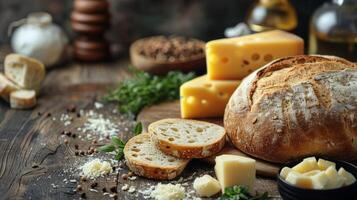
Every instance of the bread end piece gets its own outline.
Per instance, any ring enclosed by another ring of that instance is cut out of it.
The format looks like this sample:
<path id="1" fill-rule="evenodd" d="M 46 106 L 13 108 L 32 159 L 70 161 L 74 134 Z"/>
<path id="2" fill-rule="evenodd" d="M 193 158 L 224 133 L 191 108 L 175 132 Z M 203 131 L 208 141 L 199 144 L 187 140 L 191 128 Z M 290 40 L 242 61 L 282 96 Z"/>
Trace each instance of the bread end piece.
<path id="1" fill-rule="evenodd" d="M 16 84 L 7 79 L 3 73 L 0 73 L 0 95 L 5 101 L 9 102 L 10 97 L 10 93 L 20 89 Z"/>
<path id="2" fill-rule="evenodd" d="M 36 96 L 36 92 L 33 90 L 19 90 L 12 92 L 10 95 L 10 102 L 11 108 L 18 109 L 29 109 L 35 107 L 37 103 Z"/>
<path id="3" fill-rule="evenodd" d="M 5 76 L 12 81 L 24 89 L 35 90 L 38 92 L 41 84 L 45 77 L 45 66 L 39 61 L 35 59 L 21 55 L 17 54 L 10 54 L 5 57 L 4 66 Z"/>

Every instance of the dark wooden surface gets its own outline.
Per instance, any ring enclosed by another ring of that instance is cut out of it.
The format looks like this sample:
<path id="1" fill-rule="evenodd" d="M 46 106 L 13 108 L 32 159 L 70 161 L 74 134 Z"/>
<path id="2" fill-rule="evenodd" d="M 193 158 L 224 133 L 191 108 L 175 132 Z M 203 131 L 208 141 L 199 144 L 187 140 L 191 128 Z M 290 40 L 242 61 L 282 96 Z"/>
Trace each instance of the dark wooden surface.
<path id="1" fill-rule="evenodd" d="M 86 116 L 77 117 L 75 113 L 69 113 L 73 118 L 72 123 L 66 127 L 60 119 L 61 115 L 67 113 L 66 108 L 73 105 L 77 106 L 77 111 L 83 108 L 84 112 L 91 110 L 101 113 L 107 118 L 118 124 L 124 125 L 129 128 L 118 131 L 118 136 L 125 140 L 132 136 L 131 128 L 133 122 L 114 112 L 116 105 L 106 105 L 100 109 L 94 108 L 94 102 L 99 101 L 108 88 L 115 85 L 123 79 L 131 77 L 127 69 L 128 61 L 124 58 L 123 61 L 97 64 L 87 64 L 73 63 L 48 71 L 41 95 L 36 108 L 32 110 L 13 110 L 4 102 L 0 101 L 0 199 L 80 199 L 82 193 L 86 193 L 86 199 L 112 199 L 107 195 L 103 195 L 102 189 L 106 188 L 108 192 L 112 187 L 118 194 L 118 199 L 143 199 L 143 195 L 138 192 L 158 183 L 158 182 L 139 177 L 135 180 L 122 180 L 121 175 L 128 172 L 125 166 L 111 174 L 93 181 L 79 182 L 79 166 L 89 159 L 97 157 L 105 159 L 114 158 L 110 155 L 101 153 L 90 156 L 76 156 L 74 144 L 79 145 L 79 150 L 86 150 L 90 147 L 97 147 L 107 142 L 107 139 L 96 144 L 91 144 L 90 140 L 82 139 L 86 136 L 76 129 L 86 121 Z M 213 166 L 199 161 L 194 161 L 184 170 L 182 183 L 186 182 L 186 191 L 192 191 L 192 174 L 196 173 L 193 177 L 206 173 L 213 174 Z M 256 190 L 260 192 L 267 191 L 279 200 L 275 180 L 259 177 L 256 184 Z M 135 186 L 137 192 L 131 193 L 120 190 L 124 184 Z M 59 133 L 64 130 L 71 131 L 76 134 L 76 138 L 64 136 Z M 95 188 L 98 192 L 89 191 L 90 185 L 96 181 L 99 185 Z M 76 184 L 81 184 L 84 192 L 75 192 Z M 0 51 L 0 63 L 2 63 L 7 51 Z"/>

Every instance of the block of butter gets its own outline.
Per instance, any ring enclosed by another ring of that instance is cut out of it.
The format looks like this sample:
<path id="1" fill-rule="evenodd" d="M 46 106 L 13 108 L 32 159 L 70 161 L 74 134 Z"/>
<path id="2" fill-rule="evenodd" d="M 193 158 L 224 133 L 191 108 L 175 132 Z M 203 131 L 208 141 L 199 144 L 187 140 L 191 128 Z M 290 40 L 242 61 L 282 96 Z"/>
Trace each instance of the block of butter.
<path id="1" fill-rule="evenodd" d="M 216 117 L 222 117 L 224 113 L 225 108 L 228 101 L 231 96 L 240 83 L 240 80 L 209 80 L 206 74 L 185 83 L 180 87 L 181 118 L 193 118 Z"/>
<path id="2" fill-rule="evenodd" d="M 206 46 L 207 74 L 210 79 L 218 80 L 233 79 L 237 80 L 242 79 L 253 71 L 262 66 L 275 59 L 287 56 L 299 55 L 304 53 L 304 44 L 303 39 L 293 34 L 278 30 L 274 30 L 240 37 L 214 40 L 207 43 Z"/>
<path id="3" fill-rule="evenodd" d="M 240 185 L 244 186 L 248 188 L 250 193 L 253 193 L 256 171 L 256 161 L 253 159 L 245 157 L 233 155 L 223 155 L 215 157 L 215 163 L 215 170 L 216 176 L 221 186 L 222 193 L 224 193 L 225 188 L 230 187 L 236 185 Z"/>

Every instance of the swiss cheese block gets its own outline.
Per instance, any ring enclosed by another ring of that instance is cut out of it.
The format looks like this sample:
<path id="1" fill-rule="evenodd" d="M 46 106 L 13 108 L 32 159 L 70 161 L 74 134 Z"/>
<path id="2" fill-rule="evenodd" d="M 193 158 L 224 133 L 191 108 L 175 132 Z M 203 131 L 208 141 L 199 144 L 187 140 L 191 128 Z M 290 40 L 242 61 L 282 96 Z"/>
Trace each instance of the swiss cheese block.
<path id="1" fill-rule="evenodd" d="M 222 117 L 227 103 L 230 97 L 241 82 L 237 80 L 209 80 L 206 74 L 185 83 L 180 87 L 181 118 L 193 118 L 216 117 Z"/>
<path id="2" fill-rule="evenodd" d="M 199 177 L 194 180 L 193 187 L 198 195 L 201 197 L 210 197 L 218 193 L 221 189 L 219 182 L 214 178 L 209 175 L 205 175 L 201 177 Z"/>
<path id="3" fill-rule="evenodd" d="M 216 165 L 215 166 L 215 170 L 216 176 L 221 186 L 222 192 L 224 192 L 225 188 L 230 187 L 236 185 L 242 185 L 248 188 L 250 192 L 253 192 L 254 182 L 255 182 L 256 168 L 256 161 L 253 159 L 245 157 L 233 155 L 222 155 L 215 158 Z"/>
<path id="4" fill-rule="evenodd" d="M 215 40 L 211 41 L 206 44 L 207 72 L 210 79 L 220 80 L 229 79 L 242 79 L 253 71 L 262 66 L 275 59 L 287 56 L 299 55 L 304 53 L 304 44 L 303 39 L 293 34 L 283 31 L 276 30 L 239 37 Z"/>

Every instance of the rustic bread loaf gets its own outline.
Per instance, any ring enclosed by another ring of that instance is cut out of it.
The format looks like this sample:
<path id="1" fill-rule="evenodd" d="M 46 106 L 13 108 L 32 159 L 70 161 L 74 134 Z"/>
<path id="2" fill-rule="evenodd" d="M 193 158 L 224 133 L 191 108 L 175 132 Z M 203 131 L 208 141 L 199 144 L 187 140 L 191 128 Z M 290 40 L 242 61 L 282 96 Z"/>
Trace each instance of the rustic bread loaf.
<path id="1" fill-rule="evenodd" d="M 357 159 L 357 65 L 337 57 L 315 55 L 317 56 L 298 56 L 282 58 L 274 61 L 257 70 L 244 79 L 232 96 L 225 110 L 224 123 L 228 136 L 236 147 L 246 153 L 265 160 L 281 163 L 312 155 L 326 156 L 332 158 L 347 160 Z"/>
<path id="2" fill-rule="evenodd" d="M 126 144 L 124 149 L 124 153 L 126 161 L 127 166 L 137 175 L 153 179 L 163 180 L 167 180 L 172 179 L 179 175 L 187 165 L 189 161 L 188 159 L 181 159 L 170 156 L 163 153 L 156 147 L 155 143 L 151 140 L 151 136 L 147 133 L 143 133 L 130 139 Z"/>
<path id="3" fill-rule="evenodd" d="M 157 143 L 158 148 L 165 153 L 179 158 L 202 158 L 211 156 L 217 153 L 224 147 L 225 141 L 225 132 L 224 128 L 215 124 L 210 123 L 201 121 L 194 120 L 180 119 L 164 119 L 153 123 L 149 125 L 149 133 L 152 134 L 152 137 Z"/>

